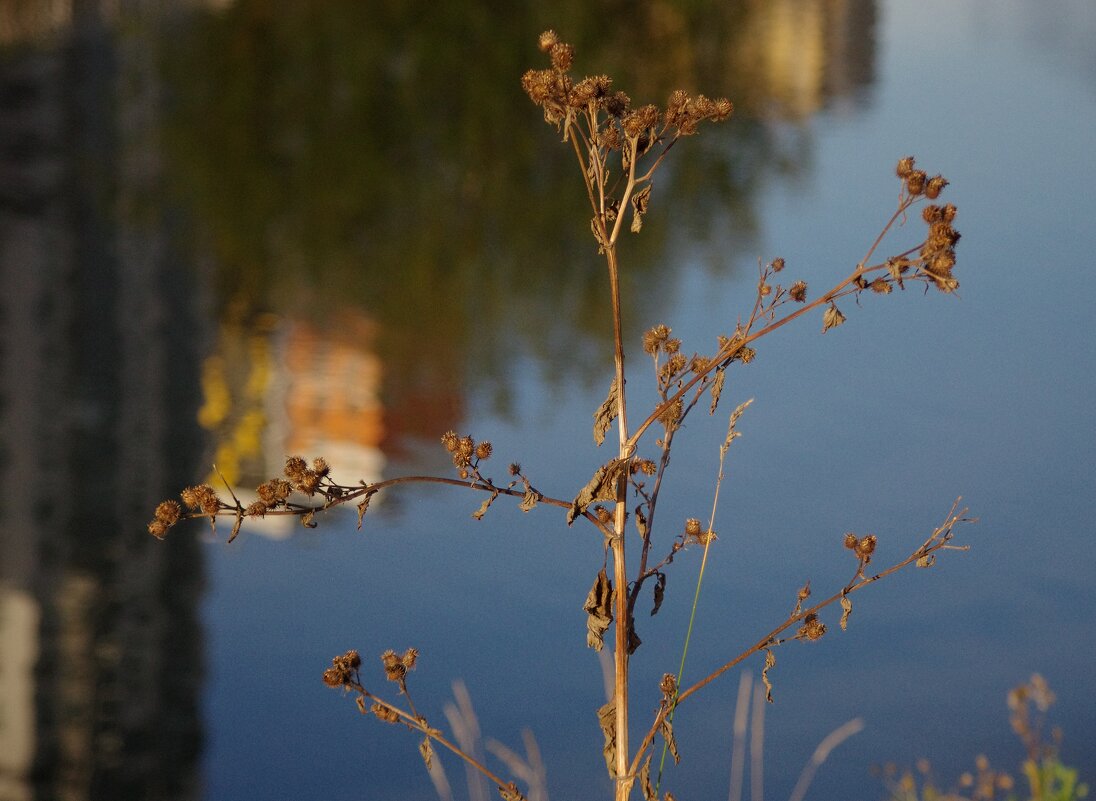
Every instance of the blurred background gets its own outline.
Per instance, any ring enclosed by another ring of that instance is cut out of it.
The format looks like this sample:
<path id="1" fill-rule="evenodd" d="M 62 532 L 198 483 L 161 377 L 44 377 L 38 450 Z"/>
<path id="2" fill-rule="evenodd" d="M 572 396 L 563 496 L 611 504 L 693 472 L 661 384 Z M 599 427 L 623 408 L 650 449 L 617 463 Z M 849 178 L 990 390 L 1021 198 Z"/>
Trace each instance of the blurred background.
<path id="1" fill-rule="evenodd" d="M 438 726 L 456 679 L 467 685 L 484 732 L 518 750 L 526 727 L 539 742 L 552 798 L 608 797 L 595 710 L 605 700 L 599 660 L 586 646 L 583 601 L 601 561 L 601 538 L 544 506 L 525 516 L 501 499 L 481 523 L 469 517 L 482 500 L 454 490 L 404 488 L 378 499 L 358 533 L 354 514 L 329 513 L 315 531 L 270 519 L 229 545 L 195 522 L 156 542 L 144 529 L 156 503 L 218 469 L 245 489 L 279 473 L 286 455 L 326 456 L 343 482 L 451 470 L 437 437 L 449 428 L 494 442 L 497 479 L 517 460 L 542 492 L 569 499 L 607 456 L 591 444 L 590 418 L 609 384 L 612 322 L 574 158 L 518 86 L 522 72 L 543 65 L 535 36 L 550 26 L 577 47 L 576 73 L 608 73 L 637 102 L 662 102 L 674 87 L 733 99 L 736 116 L 679 144 L 658 177 L 644 232 L 622 245 L 628 343 L 657 321 L 671 325 L 687 351 L 705 353 L 751 309 L 758 262 L 785 257 L 788 277 L 820 290 L 849 274 L 895 206 L 895 161 L 906 154 L 953 182 L 945 197 L 959 206 L 959 296 L 911 290 L 843 306 L 849 322 L 822 337 L 820 314 L 762 341 L 756 362 L 730 373 L 721 410 L 680 432 L 660 517 L 665 548 L 685 517 L 707 517 L 728 410 L 752 397 L 730 460 L 685 680 L 699 678 L 782 621 L 806 578 L 820 597 L 842 586 L 854 566 L 840 545 L 845 531 L 879 535 L 878 563 L 901 560 L 942 520 L 958 494 L 982 522 L 959 533 L 971 548 L 857 594 L 849 629 L 779 649 L 766 725 L 765 796 L 786 799 L 812 750 L 831 729 L 857 716 L 866 727 L 821 768 L 808 798 L 885 798 L 873 766 L 926 759 L 946 786 L 981 755 L 1013 771 L 1024 753 L 1008 726 L 1005 692 L 1040 671 L 1057 693 L 1063 759 L 1096 780 L 1096 686 L 1093 371 L 1096 6 L 1085 0 L 725 0 L 469 3 L 230 0 L 0 0 L 0 799 L 437 799 L 410 734 L 365 718 L 319 680 L 331 657 L 353 646 L 366 656 L 365 684 L 387 692 L 375 655 L 388 648 L 421 650 L 412 685 L 417 705 Z M 682 800 L 726 795 L 737 672 L 679 711 L 675 726 L 684 759 L 662 782 Z M 657 706 L 659 676 L 676 669 L 700 554 L 689 550 L 672 565 L 663 611 L 636 623 L 644 643 L 634 658 L 636 721 Z M 644 360 L 633 346 L 633 405 L 649 397 Z M 457 798 L 468 797 L 461 765 L 442 756 Z M 915 219 L 887 252 L 916 244 L 923 228 Z"/>

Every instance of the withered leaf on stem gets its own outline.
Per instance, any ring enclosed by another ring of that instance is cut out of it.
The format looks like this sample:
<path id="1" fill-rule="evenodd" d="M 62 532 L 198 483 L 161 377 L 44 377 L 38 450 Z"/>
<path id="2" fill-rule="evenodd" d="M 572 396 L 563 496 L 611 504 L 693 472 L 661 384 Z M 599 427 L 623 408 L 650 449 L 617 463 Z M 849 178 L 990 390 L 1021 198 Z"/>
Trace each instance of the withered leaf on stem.
<path id="1" fill-rule="evenodd" d="M 373 492 L 370 492 L 365 495 L 357 506 L 358 520 L 357 527 L 359 531 L 362 527 L 362 521 L 368 509 Z"/>
<path id="2" fill-rule="evenodd" d="M 604 740 L 603 753 L 610 778 L 616 778 L 615 764 L 616 760 L 616 709 L 614 700 L 610 700 L 606 704 L 599 708 L 597 713 L 600 727 L 603 732 Z"/>
<path id="3" fill-rule="evenodd" d="M 644 188 L 632 196 L 631 201 L 633 208 L 633 217 L 630 229 L 632 233 L 639 233 L 643 224 L 643 216 L 647 211 L 649 204 L 652 186 L 648 183 Z"/>
<path id="4" fill-rule="evenodd" d="M 826 310 L 823 317 L 823 333 L 830 329 L 838 326 L 845 322 L 846 318 L 835 305 L 831 304 Z"/>
<path id="5" fill-rule="evenodd" d="M 432 764 L 434 753 L 430 738 L 431 737 L 425 737 L 420 744 L 419 750 L 426 768 L 429 770 Z"/>
<path id="6" fill-rule="evenodd" d="M 491 505 L 498 496 L 498 493 L 492 493 L 481 505 L 476 511 L 472 513 L 472 517 L 481 521 Z"/>
<path id="7" fill-rule="evenodd" d="M 766 700 L 770 703 L 774 702 L 772 692 L 773 686 L 768 676 L 769 670 L 776 665 L 776 661 L 775 654 L 770 647 L 765 650 L 765 662 L 762 674 L 762 679 L 763 683 L 766 688 Z"/>
<path id="8" fill-rule="evenodd" d="M 314 510 L 310 510 L 301 516 L 301 522 L 304 527 L 312 529 L 316 528 L 318 525 L 314 520 Z"/>
<path id="9" fill-rule="evenodd" d="M 603 444 L 606 432 L 608 431 L 617 415 L 618 407 L 618 385 L 615 377 L 611 384 L 607 397 L 598 408 L 594 414 L 595 421 L 593 431 L 595 443 L 599 446 Z"/>
<path id="10" fill-rule="evenodd" d="M 715 373 L 711 388 L 711 396 L 710 415 L 713 415 L 718 405 L 725 378 L 725 369 L 718 369 Z"/>
<path id="11" fill-rule="evenodd" d="M 638 776 L 641 788 L 645 801 L 657 801 L 657 794 L 650 780 L 650 767 L 653 753 L 649 753 L 640 770 Z"/>
<path id="12" fill-rule="evenodd" d="M 588 615 L 587 625 L 588 629 L 587 642 L 588 646 L 598 651 L 604 647 L 604 635 L 613 620 L 612 609 L 613 588 L 612 583 L 608 578 L 604 567 L 599 572 L 584 604 L 584 610 Z"/>
<path id="13" fill-rule="evenodd" d="M 663 602 L 666 583 L 667 579 L 666 574 L 660 572 L 656 574 L 656 581 L 653 594 L 654 598 L 653 607 L 650 614 L 653 616 L 658 612 Z"/>
<path id="14" fill-rule="evenodd" d="M 659 726 L 660 734 L 661 734 L 676 764 L 680 764 L 680 755 L 678 751 L 671 721 L 665 716 Z"/>
<path id="15" fill-rule="evenodd" d="M 843 631 L 847 629 L 848 620 L 851 614 L 852 608 L 852 603 L 846 594 L 841 595 L 840 604 L 843 610 L 840 622 L 840 626 Z"/>
<path id="16" fill-rule="evenodd" d="M 935 554 L 928 554 L 918 558 L 916 562 L 916 567 L 921 568 L 927 568 L 932 567 L 935 563 L 936 558 Z"/>
<path id="17" fill-rule="evenodd" d="M 601 500 L 612 501 L 616 499 L 616 481 L 626 464 L 625 460 L 615 459 L 598 468 L 588 483 L 580 490 L 567 514 L 567 522 L 570 526 L 576 517 L 585 512 L 586 508 L 595 501 Z"/>
<path id="18" fill-rule="evenodd" d="M 635 509 L 634 514 L 634 520 L 637 530 L 641 537 L 645 539 L 647 537 L 649 529 L 648 530 L 647 519 L 643 511 L 642 505 L 638 505 Z"/>
<path id="19" fill-rule="evenodd" d="M 518 508 L 523 512 L 528 512 L 535 508 L 538 502 L 539 494 L 530 487 L 527 487 L 522 500 Z"/>

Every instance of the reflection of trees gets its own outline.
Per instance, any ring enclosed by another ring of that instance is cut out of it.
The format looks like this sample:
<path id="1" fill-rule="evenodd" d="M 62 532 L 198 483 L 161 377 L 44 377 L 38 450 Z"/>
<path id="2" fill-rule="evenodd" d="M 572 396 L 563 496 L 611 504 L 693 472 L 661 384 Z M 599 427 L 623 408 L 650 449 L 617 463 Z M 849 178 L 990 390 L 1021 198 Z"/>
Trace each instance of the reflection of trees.
<path id="1" fill-rule="evenodd" d="M 687 141 L 656 189 L 655 210 L 639 244 L 627 252 L 633 304 L 665 297 L 672 287 L 656 267 L 707 232 L 690 221 L 730 220 L 744 245 L 756 227 L 749 201 L 772 170 L 796 168 L 769 127 L 756 121 L 767 102 L 758 63 L 737 57 L 757 4 L 697 1 L 689 3 L 563 2 L 546 11 L 536 2 L 516 2 L 495 13 L 465 4 L 403 3 L 396 7 L 356 0 L 280 4 L 243 0 L 222 12 L 177 21 L 165 67 L 175 106 L 167 131 L 175 184 L 218 268 L 222 298 L 324 314 L 335 303 L 365 304 L 390 335 L 385 355 L 449 375 L 485 325 L 507 327 L 550 360 L 584 358 L 609 327 L 603 317 L 602 280 L 585 221 L 581 185 L 570 156 L 520 91 L 518 77 L 541 59 L 534 46 L 536 32 L 555 24 L 579 49 L 579 64 L 610 73 L 638 101 L 663 98 L 675 86 L 731 97 L 745 113 L 702 148 Z M 496 349 L 482 361 L 505 362 L 505 353 Z"/>

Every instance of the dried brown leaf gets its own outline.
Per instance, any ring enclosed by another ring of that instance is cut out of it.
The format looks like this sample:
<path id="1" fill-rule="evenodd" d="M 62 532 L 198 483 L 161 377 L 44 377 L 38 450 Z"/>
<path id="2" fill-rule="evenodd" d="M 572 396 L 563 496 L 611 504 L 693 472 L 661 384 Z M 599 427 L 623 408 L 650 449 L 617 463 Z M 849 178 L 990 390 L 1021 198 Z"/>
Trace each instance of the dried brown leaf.
<path id="1" fill-rule="evenodd" d="M 770 703 L 774 702 L 772 692 L 773 686 L 768 676 L 769 670 L 777 664 L 773 649 L 769 648 L 764 650 L 766 654 L 764 667 L 762 673 L 762 680 L 766 690 L 766 700 Z"/>
<path id="2" fill-rule="evenodd" d="M 580 491 L 572 503 L 567 515 L 567 522 L 570 526 L 576 517 L 585 512 L 586 508 L 592 503 L 599 500 L 612 501 L 616 499 L 616 481 L 625 465 L 623 460 L 615 459 L 598 468 L 588 483 Z"/>
<path id="3" fill-rule="evenodd" d="M 650 614 L 653 616 L 658 612 L 663 602 L 666 583 L 667 578 L 665 573 L 656 573 L 656 581 L 653 594 L 654 596 L 653 607 Z"/>
<path id="4" fill-rule="evenodd" d="M 425 737 L 420 744 L 419 749 L 420 754 L 424 762 L 426 768 L 429 770 L 432 764 L 434 753 L 430 737 Z"/>
<path id="5" fill-rule="evenodd" d="M 635 508 L 634 516 L 634 520 L 637 530 L 641 537 L 646 538 L 648 534 L 649 530 L 647 523 L 647 519 L 643 512 L 642 504 Z"/>
<path id="6" fill-rule="evenodd" d="M 935 563 L 936 558 L 935 554 L 928 554 L 919 558 L 916 562 L 916 567 L 921 568 L 927 568 L 932 567 Z"/>
<path id="7" fill-rule="evenodd" d="M 615 778 L 616 747 L 617 743 L 616 732 L 616 710 L 615 701 L 611 700 L 597 710 L 599 724 L 604 736 L 603 753 L 610 778 Z"/>
<path id="8" fill-rule="evenodd" d="M 836 306 L 831 304 L 825 311 L 823 319 L 823 333 L 844 323 L 846 319 L 845 317 Z"/>
<path id="9" fill-rule="evenodd" d="M 852 609 L 852 603 L 847 594 L 843 594 L 840 600 L 840 604 L 843 611 L 840 620 L 840 626 L 843 631 L 847 629 L 847 625 Z"/>
<path id="10" fill-rule="evenodd" d="M 594 414 L 595 421 L 593 431 L 595 443 L 599 446 L 603 444 L 606 432 L 608 431 L 617 415 L 618 409 L 618 385 L 615 377 L 612 382 L 607 396 Z"/>
<path id="11" fill-rule="evenodd" d="M 666 716 L 661 721 L 659 728 L 659 732 L 665 741 L 666 745 L 674 760 L 675 764 L 680 764 L 680 758 L 673 730 L 672 723 Z"/>
<path id="12" fill-rule="evenodd" d="M 478 520 L 482 519 L 491 505 L 498 496 L 498 493 L 492 493 L 481 505 L 476 511 L 472 513 L 472 517 Z"/>
<path id="13" fill-rule="evenodd" d="M 314 520 L 314 510 L 310 510 L 301 516 L 301 522 L 304 527 L 312 529 L 316 528 L 318 525 Z"/>
<path id="14" fill-rule="evenodd" d="M 536 506 L 540 497 L 538 493 L 530 487 L 527 487 L 523 497 L 523 499 L 519 505 L 519 509 L 523 512 L 529 512 Z"/>
<path id="15" fill-rule="evenodd" d="M 725 369 L 717 369 L 712 382 L 711 390 L 711 396 L 710 415 L 714 415 L 716 409 L 720 398 L 725 378 Z"/>
<path id="16" fill-rule="evenodd" d="M 357 506 L 358 520 L 357 527 L 359 531 L 362 527 L 362 522 L 364 516 L 368 510 L 371 498 L 373 493 L 367 493 Z"/>
<path id="17" fill-rule="evenodd" d="M 643 223 L 643 215 L 647 212 L 649 204 L 652 188 L 651 184 L 647 184 L 644 188 L 632 196 L 631 201 L 633 208 L 633 217 L 630 229 L 632 233 L 637 233 L 641 230 Z"/>
<path id="18" fill-rule="evenodd" d="M 640 769 L 638 775 L 640 785 L 645 801 L 657 801 L 657 794 L 650 780 L 650 769 L 653 753 L 648 753 L 647 757 Z"/>
<path id="19" fill-rule="evenodd" d="M 588 629 L 587 642 L 588 646 L 598 651 L 604 647 L 604 635 L 613 620 L 612 609 L 613 587 L 603 567 L 599 572 L 583 606 L 588 615 L 587 625 Z"/>

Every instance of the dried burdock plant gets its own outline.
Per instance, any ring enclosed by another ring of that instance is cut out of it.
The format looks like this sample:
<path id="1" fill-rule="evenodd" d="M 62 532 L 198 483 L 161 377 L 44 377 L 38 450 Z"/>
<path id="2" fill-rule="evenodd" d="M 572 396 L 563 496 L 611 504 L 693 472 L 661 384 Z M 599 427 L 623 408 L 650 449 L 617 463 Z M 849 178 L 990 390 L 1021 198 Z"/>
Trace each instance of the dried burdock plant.
<path id="1" fill-rule="evenodd" d="M 645 216 L 658 204 L 652 180 L 678 141 L 732 115 L 732 102 L 674 91 L 663 106 L 637 105 L 605 75 L 573 77 L 574 49 L 549 30 L 539 38 L 549 66 L 524 73 L 522 88 L 574 152 L 591 211 L 590 229 L 608 273 L 608 304 L 613 320 L 614 369 L 606 398 L 594 412 L 593 439 L 599 448 L 615 426 L 616 450 L 570 498 L 545 495 L 516 462 L 498 480 L 487 473 L 494 451 L 491 443 L 451 431 L 440 436 L 456 476 L 403 476 L 373 483 L 339 484 L 324 459 L 288 458 L 283 473 L 257 487 L 257 500 L 245 508 L 229 488 L 230 503 L 207 484 L 183 490 L 182 503 L 167 500 L 158 506 L 148 531 L 161 538 L 182 519 L 232 517 L 231 542 L 244 519 L 293 514 L 313 528 L 318 512 L 355 503 L 360 528 L 373 496 L 401 483 L 439 483 L 477 491 L 485 497 L 472 516 L 480 520 L 500 498 L 513 498 L 525 513 L 540 507 L 558 507 L 569 526 L 580 519 L 603 537 L 604 554 L 583 607 L 587 613 L 587 645 L 601 651 L 612 628 L 613 695 L 597 713 L 604 736 L 604 756 L 617 801 L 629 800 L 637 783 L 647 801 L 658 798 L 660 774 L 652 775 L 653 748 L 657 737 L 676 761 L 679 757 L 672 721 L 677 708 L 744 659 L 759 656 L 767 700 L 773 701 L 772 675 L 779 647 L 791 641 L 810 642 L 826 636 L 828 607 L 840 606 L 839 628 L 848 626 L 856 592 L 906 567 L 931 567 L 940 553 L 965 547 L 953 543 L 957 527 L 971 520 L 956 502 L 929 536 L 903 559 L 875 572 L 877 536 L 845 534 L 843 543 L 855 559 L 848 582 L 813 604 L 810 582 L 798 589 L 789 615 L 698 681 L 685 685 L 681 671 L 665 674 L 660 686 L 661 701 L 638 744 L 630 743 L 629 660 L 641 643 L 633 616 L 642 593 L 651 592 L 651 615 L 664 604 L 669 566 L 684 548 L 702 549 L 702 570 L 717 536 L 714 526 L 726 457 L 750 401 L 738 405 L 730 416 L 709 513 L 655 528 L 656 514 L 674 440 L 698 405 L 714 416 L 725 390 L 727 370 L 754 362 L 758 341 L 797 319 L 814 314 L 824 333 L 848 321 L 838 304 L 864 294 L 885 295 L 916 282 L 949 294 L 955 291 L 956 206 L 935 204 L 948 181 L 920 170 L 912 157 L 901 158 L 896 169 L 900 187 L 897 205 L 859 263 L 829 288 L 816 293 L 802 280 L 782 277 L 790 268 L 781 257 L 760 265 L 752 308 L 729 332 L 714 333 L 708 351 L 689 353 L 667 324 L 655 325 L 643 335 L 641 347 L 652 363 L 657 401 L 636 418 L 628 415 L 618 244 L 624 231 L 640 234 Z M 421 736 L 420 753 L 429 768 L 436 744 L 456 754 L 494 783 L 503 799 L 525 798 L 514 782 L 504 780 L 429 724 L 412 703 L 407 681 L 419 653 L 384 651 L 381 660 L 387 679 L 397 684 L 402 703 L 383 699 L 362 685 L 357 651 L 336 657 L 322 676 L 326 684 L 355 694 L 359 710 L 388 723 L 400 724 Z M 880 258 L 882 246 L 918 205 L 927 230 L 921 243 Z M 636 530 L 634 561 L 629 562 L 629 519 Z M 835 559 L 843 540 L 836 536 Z"/>

